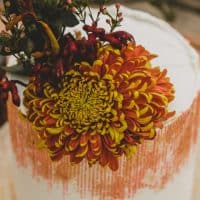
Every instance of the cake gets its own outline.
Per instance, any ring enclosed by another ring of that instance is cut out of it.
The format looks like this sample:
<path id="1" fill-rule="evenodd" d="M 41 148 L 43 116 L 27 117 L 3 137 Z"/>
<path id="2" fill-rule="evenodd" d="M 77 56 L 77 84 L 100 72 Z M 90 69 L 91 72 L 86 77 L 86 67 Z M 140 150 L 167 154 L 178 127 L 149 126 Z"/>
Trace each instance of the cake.
<path id="1" fill-rule="evenodd" d="M 197 128 L 199 124 L 198 118 L 200 110 L 198 90 L 199 90 L 199 59 L 196 53 L 184 38 L 166 23 L 148 14 L 141 11 L 133 10 L 123 7 L 124 19 L 121 28 L 133 34 L 137 43 L 142 45 L 151 52 L 160 55 L 152 61 L 153 66 L 159 66 L 167 69 L 170 79 L 174 86 L 176 92 L 174 101 L 169 106 L 170 111 L 176 111 L 176 114 L 164 124 L 164 128 L 159 130 L 154 140 L 145 142 L 139 146 L 138 152 L 129 160 L 123 157 L 120 159 L 119 169 L 115 171 L 96 165 L 90 168 L 85 160 L 78 165 L 71 166 L 67 156 L 57 162 L 52 162 L 46 152 L 35 147 L 36 138 L 35 133 L 31 128 L 29 123 L 21 121 L 16 108 L 9 104 L 8 108 L 13 162 L 11 167 L 13 176 L 12 180 L 16 197 L 17 200 L 40 200 L 44 199 L 53 200 L 57 199 L 84 200 L 97 199 L 102 200 L 127 199 L 142 200 L 150 199 L 159 200 L 167 200 L 172 199 L 191 200 L 195 162 L 195 147 L 197 136 Z"/>

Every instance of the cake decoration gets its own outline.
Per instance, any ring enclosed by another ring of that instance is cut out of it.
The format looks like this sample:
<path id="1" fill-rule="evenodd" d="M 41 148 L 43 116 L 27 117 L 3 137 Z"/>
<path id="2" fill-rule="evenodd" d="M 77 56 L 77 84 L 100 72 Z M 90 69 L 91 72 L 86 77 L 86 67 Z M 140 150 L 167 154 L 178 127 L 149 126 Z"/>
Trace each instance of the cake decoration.
<path id="1" fill-rule="evenodd" d="M 111 170 L 117 170 L 120 157 L 124 155 L 129 159 L 136 153 L 139 144 L 146 140 L 152 140 L 156 135 L 157 128 L 162 128 L 164 122 L 176 112 L 168 112 L 168 105 L 174 98 L 174 92 L 173 85 L 167 76 L 167 70 L 151 66 L 151 60 L 157 56 L 152 54 L 141 45 L 137 44 L 134 38 L 130 33 L 115 29 L 119 27 L 123 18 L 120 9 L 120 5 L 116 4 L 116 16 L 111 15 L 105 5 L 106 1 L 98 1 L 99 9 L 96 16 L 93 16 L 89 1 L 50 1 L 46 0 L 41 3 L 37 0 L 29 1 L 24 0 L 14 1 L 4 0 L 5 12 L 2 19 L 8 31 L 0 34 L 1 54 L 6 55 L 13 55 L 18 59 L 18 64 L 8 68 L 4 67 L 0 77 L 0 96 L 3 101 L 7 100 L 9 91 L 12 95 L 13 103 L 19 107 L 20 101 L 16 85 L 20 84 L 24 86 L 24 95 L 23 104 L 27 110 L 23 116 L 37 132 L 40 147 L 47 150 L 52 160 L 59 160 L 65 156 L 69 156 L 71 164 L 78 164 L 85 158 L 90 166 L 97 163 L 104 167 L 108 165 Z M 29 78 L 29 83 L 24 83 L 19 80 L 8 80 L 4 73 L 7 68 L 10 72 L 26 74 Z M 80 32 L 68 31 L 68 28 L 76 25 L 80 22 L 84 25 Z M 110 31 L 98 26 L 102 15 L 105 19 Z"/>

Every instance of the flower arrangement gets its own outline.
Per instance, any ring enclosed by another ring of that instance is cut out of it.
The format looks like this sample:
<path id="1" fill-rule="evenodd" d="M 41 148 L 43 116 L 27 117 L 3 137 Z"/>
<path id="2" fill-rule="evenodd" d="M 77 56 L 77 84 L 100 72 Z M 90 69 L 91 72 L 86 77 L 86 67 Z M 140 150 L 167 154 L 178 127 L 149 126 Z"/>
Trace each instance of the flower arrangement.
<path id="1" fill-rule="evenodd" d="M 6 28 L 0 35 L 1 55 L 13 55 L 17 58 L 18 64 L 8 68 L 4 67 L 0 74 L 0 100 L 5 102 L 11 93 L 13 103 L 17 106 L 21 105 L 17 87 L 18 83 L 24 86 L 23 101 L 26 112 L 23 116 L 32 126 L 41 142 L 41 146 L 47 150 L 52 160 L 58 160 L 68 155 L 72 164 L 78 164 L 85 158 L 90 165 L 98 163 L 102 166 L 108 166 L 113 170 L 117 170 L 120 157 L 124 155 L 130 159 L 136 152 L 137 146 L 145 140 L 152 140 L 156 135 L 156 128 L 162 128 L 163 122 L 172 116 L 174 112 L 168 112 L 168 106 L 175 96 L 173 86 L 166 74 L 167 70 L 161 71 L 159 67 L 152 67 L 150 61 L 157 56 L 147 51 L 143 46 L 137 45 L 132 35 L 126 31 L 115 30 L 121 23 L 123 19 L 119 4 L 116 4 L 116 16 L 111 15 L 107 9 L 105 0 L 97 1 L 99 8 L 95 17 L 90 6 L 95 1 L 63 0 L 48 0 L 42 1 L 34 0 L 30 1 L 24 0 L 13 1 L 9 0 L 4 0 L 5 11 L 2 20 Z M 9 80 L 6 76 L 6 70 L 16 73 L 26 74 L 29 78 L 29 83 L 24 83 L 20 80 Z M 110 28 L 109 32 L 97 25 L 102 14 L 106 17 L 106 23 Z M 83 26 L 81 31 L 85 33 L 77 32 L 67 32 L 68 28 L 76 25 L 81 22 Z"/>

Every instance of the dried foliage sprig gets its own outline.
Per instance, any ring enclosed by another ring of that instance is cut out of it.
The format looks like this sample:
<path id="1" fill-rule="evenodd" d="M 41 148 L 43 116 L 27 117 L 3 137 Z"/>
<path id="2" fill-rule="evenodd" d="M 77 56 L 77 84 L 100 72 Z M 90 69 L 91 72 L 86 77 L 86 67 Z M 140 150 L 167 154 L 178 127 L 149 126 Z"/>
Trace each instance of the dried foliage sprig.
<path id="1" fill-rule="evenodd" d="M 54 72 L 59 76 L 61 69 L 52 69 L 51 66 L 55 64 L 53 60 L 59 60 L 57 57 L 67 56 L 68 53 L 73 55 L 69 58 L 68 65 L 73 64 L 79 57 L 81 58 L 82 53 L 78 51 L 78 47 L 82 47 L 87 51 L 84 56 L 88 54 L 88 60 L 92 61 L 96 50 L 97 45 L 95 39 L 99 37 L 100 40 L 109 41 L 116 36 L 106 35 L 104 30 L 98 34 L 99 29 L 97 27 L 98 22 L 101 14 L 106 14 L 102 12 L 102 8 L 105 8 L 106 1 L 98 1 L 99 6 L 99 10 L 95 18 L 93 17 L 90 4 L 97 2 L 88 0 L 82 1 L 76 0 L 72 1 L 68 0 L 68 1 L 47 0 L 43 1 L 34 0 L 30 1 L 24 0 L 20 0 L 16 1 L 12 0 L 4 0 L 4 10 L 1 19 L 5 26 L 6 30 L 0 33 L 0 53 L 5 56 L 12 55 L 16 57 L 18 61 L 18 64 L 8 68 L 2 67 L 5 70 L 14 73 L 20 73 L 28 75 L 32 77 L 32 79 L 38 80 L 38 85 L 41 85 L 39 80 L 47 81 L 45 77 L 47 77 L 48 73 L 53 74 Z M 75 37 L 68 33 L 66 33 L 66 29 L 77 25 L 79 22 L 85 25 L 84 29 L 88 34 L 89 41 L 83 38 L 77 41 Z M 117 9 L 117 14 L 115 19 L 107 12 L 107 16 L 112 19 L 112 32 L 120 24 L 121 18 L 119 18 L 119 5 Z M 89 16 L 92 24 L 90 27 L 86 23 L 86 17 Z M 46 67 L 41 67 L 45 69 L 38 69 L 38 66 L 45 64 Z M 56 82 L 57 77 L 49 75 Z M 90 52 L 93 55 L 89 56 Z"/>

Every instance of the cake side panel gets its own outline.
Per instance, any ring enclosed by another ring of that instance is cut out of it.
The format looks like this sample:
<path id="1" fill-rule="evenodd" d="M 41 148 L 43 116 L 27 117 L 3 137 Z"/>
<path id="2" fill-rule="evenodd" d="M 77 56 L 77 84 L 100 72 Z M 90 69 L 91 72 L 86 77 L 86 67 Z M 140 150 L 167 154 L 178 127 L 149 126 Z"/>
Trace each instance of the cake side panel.
<path id="1" fill-rule="evenodd" d="M 193 170 L 192 163 L 190 166 L 189 161 L 194 152 L 197 135 L 197 128 L 199 123 L 200 103 L 200 94 L 194 101 L 190 109 L 181 114 L 176 120 L 157 133 L 155 140 L 145 142 L 139 146 L 137 154 L 130 160 L 120 159 L 119 171 L 113 172 L 107 168 L 103 168 L 98 166 L 94 166 L 90 168 L 85 161 L 79 165 L 71 166 L 67 156 L 58 162 L 52 162 L 49 157 L 46 151 L 37 148 L 38 144 L 37 137 L 37 133 L 33 131 L 27 122 L 22 122 L 18 115 L 18 110 L 10 104 L 8 107 L 13 152 L 16 158 L 17 166 L 15 170 L 18 178 L 16 180 L 17 187 L 23 186 L 22 188 L 27 187 L 31 191 L 37 190 L 40 195 L 46 195 L 49 199 L 55 192 L 59 196 L 61 192 L 65 198 L 76 199 L 73 195 L 78 195 L 80 199 L 128 199 L 133 197 L 136 193 L 146 188 L 157 191 L 164 192 L 167 184 L 174 181 L 181 170 L 185 168 L 185 175 L 182 179 L 192 180 L 192 173 L 187 173 Z M 36 182 L 44 186 L 33 188 L 27 183 Z M 181 188 L 178 185 L 183 183 L 183 192 L 185 184 L 186 192 L 188 187 L 184 182 L 177 183 L 177 188 Z M 19 194 L 24 195 L 18 189 Z M 39 188 L 44 188 L 41 192 Z M 29 173 L 23 173 L 23 170 Z M 19 199 L 23 200 L 22 196 Z"/>

